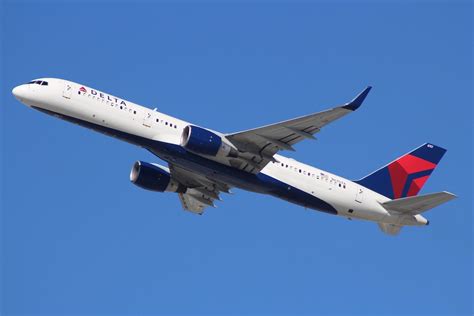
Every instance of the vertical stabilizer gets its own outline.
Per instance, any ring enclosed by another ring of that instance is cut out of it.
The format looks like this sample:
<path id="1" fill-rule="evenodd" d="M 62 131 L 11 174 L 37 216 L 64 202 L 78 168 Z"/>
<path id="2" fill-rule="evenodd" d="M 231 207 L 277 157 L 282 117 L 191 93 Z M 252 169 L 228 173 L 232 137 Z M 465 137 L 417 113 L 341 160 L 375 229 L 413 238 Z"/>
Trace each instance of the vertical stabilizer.
<path id="1" fill-rule="evenodd" d="M 396 199 L 413 196 L 417 195 L 447 150 L 432 144 L 426 143 L 419 147 L 363 178 L 355 182 L 361 185 L 392 199 Z"/>

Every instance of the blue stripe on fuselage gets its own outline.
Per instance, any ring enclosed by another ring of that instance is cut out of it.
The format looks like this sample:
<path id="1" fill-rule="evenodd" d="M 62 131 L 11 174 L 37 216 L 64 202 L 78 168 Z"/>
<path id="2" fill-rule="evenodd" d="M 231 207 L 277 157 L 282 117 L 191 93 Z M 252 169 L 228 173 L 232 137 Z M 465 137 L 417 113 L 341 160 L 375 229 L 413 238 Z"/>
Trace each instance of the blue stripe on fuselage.
<path id="1" fill-rule="evenodd" d="M 99 132 L 128 142 L 145 148 L 167 162 L 172 163 L 197 173 L 245 190 L 272 195 L 298 205 L 320 211 L 332 214 L 337 214 L 336 209 L 326 202 L 312 195 L 263 173 L 254 174 L 230 167 L 189 152 L 179 145 L 157 141 L 124 132 L 47 110 L 41 108 L 33 107 L 38 110 L 45 113 Z"/>

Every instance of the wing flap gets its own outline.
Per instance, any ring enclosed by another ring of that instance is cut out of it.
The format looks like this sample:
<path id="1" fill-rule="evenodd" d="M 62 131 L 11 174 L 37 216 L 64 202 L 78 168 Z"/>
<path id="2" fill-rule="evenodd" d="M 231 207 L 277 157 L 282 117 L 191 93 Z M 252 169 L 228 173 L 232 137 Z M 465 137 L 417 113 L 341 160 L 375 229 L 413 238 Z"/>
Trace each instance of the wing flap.
<path id="1" fill-rule="evenodd" d="M 219 194 L 222 192 L 230 193 L 230 188 L 227 184 L 210 179 L 192 172 L 173 164 L 169 164 L 171 175 L 175 180 L 187 187 L 185 193 L 179 193 L 179 198 L 183 208 L 188 211 L 198 214 L 202 214 L 207 207 L 216 207 L 214 203 L 215 200 L 221 200 Z"/>
<path id="2" fill-rule="evenodd" d="M 406 214 L 412 215 L 416 215 L 424 212 L 444 203 L 456 198 L 454 194 L 445 191 L 443 192 L 433 193 L 429 194 L 409 197 L 392 200 L 381 204 L 383 207 L 389 211 L 394 211 Z"/>
<path id="3" fill-rule="evenodd" d="M 192 212 L 196 214 L 202 215 L 202 214 L 204 210 L 208 205 L 201 202 L 194 198 L 190 195 L 185 193 L 179 193 L 178 195 L 183 208 L 184 209 L 188 211 Z"/>

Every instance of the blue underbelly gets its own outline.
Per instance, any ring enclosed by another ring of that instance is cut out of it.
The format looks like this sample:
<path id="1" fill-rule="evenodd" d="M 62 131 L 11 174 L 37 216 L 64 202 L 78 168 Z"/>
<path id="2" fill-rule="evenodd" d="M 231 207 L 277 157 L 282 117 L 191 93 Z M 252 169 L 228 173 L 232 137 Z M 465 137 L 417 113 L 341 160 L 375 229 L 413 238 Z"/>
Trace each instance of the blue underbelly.
<path id="1" fill-rule="evenodd" d="M 224 165 L 189 152 L 179 145 L 157 142 L 154 147 L 148 149 L 159 157 L 167 161 L 178 165 L 186 169 L 227 184 L 246 190 L 254 192 L 272 195 L 298 205 L 309 208 L 337 215 L 337 211 L 331 205 L 320 199 L 314 196 L 263 173 L 253 174 Z"/>
<path id="2" fill-rule="evenodd" d="M 145 148 L 157 156 L 166 161 L 177 165 L 196 173 L 227 184 L 231 186 L 254 192 L 272 195 L 298 205 L 320 211 L 332 214 L 337 214 L 336 209 L 328 203 L 312 195 L 263 173 L 254 174 L 230 167 L 189 152 L 179 145 L 156 141 L 89 122 L 43 109 L 39 108 L 34 108 L 44 113 L 58 117 L 62 119 L 119 139 Z"/>

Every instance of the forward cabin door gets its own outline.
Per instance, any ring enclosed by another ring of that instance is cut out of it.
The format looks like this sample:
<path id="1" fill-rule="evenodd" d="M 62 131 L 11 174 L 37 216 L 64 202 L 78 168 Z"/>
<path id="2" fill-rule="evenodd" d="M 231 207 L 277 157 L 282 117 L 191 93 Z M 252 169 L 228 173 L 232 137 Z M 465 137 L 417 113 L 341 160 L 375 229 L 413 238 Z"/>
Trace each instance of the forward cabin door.
<path id="1" fill-rule="evenodd" d="M 149 127 L 150 129 L 152 122 L 153 118 L 151 112 L 147 110 L 145 113 L 144 119 L 143 120 L 143 124 L 145 127 Z"/>
<path id="2" fill-rule="evenodd" d="M 361 203 L 363 202 L 364 192 L 364 188 L 359 186 L 357 189 L 357 191 L 355 199 L 356 202 Z"/>
<path id="3" fill-rule="evenodd" d="M 71 98 L 73 87 L 72 89 L 72 84 L 68 82 L 65 82 L 63 92 L 63 97 L 67 99 L 69 99 Z"/>

